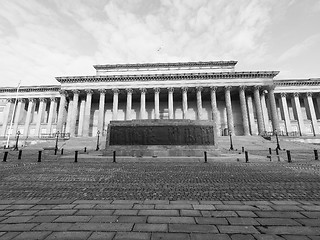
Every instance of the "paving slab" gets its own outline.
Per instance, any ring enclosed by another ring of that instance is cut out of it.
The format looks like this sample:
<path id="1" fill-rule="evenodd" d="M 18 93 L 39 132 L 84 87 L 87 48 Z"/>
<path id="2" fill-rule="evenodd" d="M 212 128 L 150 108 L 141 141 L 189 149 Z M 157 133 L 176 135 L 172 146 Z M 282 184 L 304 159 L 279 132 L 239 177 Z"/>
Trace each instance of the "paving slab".
<path id="1" fill-rule="evenodd" d="M 90 240 L 112 240 L 114 237 L 116 233 L 114 232 L 93 232 L 89 238 L 87 239 Z"/>
<path id="2" fill-rule="evenodd" d="M 269 234 L 284 235 L 286 234 L 291 235 L 320 235 L 320 228 L 315 227 L 297 226 L 278 226 L 262 227 L 258 227 L 260 226 L 256 227 L 263 233 Z"/>
<path id="3" fill-rule="evenodd" d="M 168 225 L 166 224 L 154 224 L 150 223 L 145 224 L 141 223 L 136 223 L 134 226 L 133 231 L 140 232 L 167 232 L 168 230 Z"/>
<path id="4" fill-rule="evenodd" d="M 185 224 L 196 224 L 195 219 L 192 217 L 173 217 L 155 216 L 149 216 L 147 220 L 148 223 L 168 223 Z"/>
<path id="5" fill-rule="evenodd" d="M 151 240 L 162 240 L 166 239 L 167 240 L 188 240 L 190 239 L 190 235 L 185 233 L 152 233 L 152 235 Z"/>
<path id="6" fill-rule="evenodd" d="M 149 240 L 151 236 L 151 234 L 150 233 L 134 232 L 117 232 L 113 240 L 145 240 Z"/>
<path id="7" fill-rule="evenodd" d="M 91 232 L 83 231 L 75 232 L 77 231 L 74 231 L 70 232 L 54 232 L 49 235 L 46 239 L 47 240 L 87 240 L 90 235 L 92 234 Z"/>
<path id="8" fill-rule="evenodd" d="M 255 227 L 251 226 L 235 226 L 237 225 L 229 226 L 221 225 L 216 227 L 218 228 L 220 233 L 233 234 L 238 234 L 236 233 L 245 234 L 252 234 L 259 233 L 259 232 Z"/>
<path id="9" fill-rule="evenodd" d="M 133 227 L 134 224 L 132 223 L 76 223 L 72 225 L 69 230 L 72 231 L 83 231 L 81 230 L 88 231 L 105 231 L 109 232 L 118 231 L 131 231 Z"/>
<path id="10" fill-rule="evenodd" d="M 169 224 L 169 232 L 188 233 L 195 233 L 193 232 L 202 233 L 218 233 L 218 229 L 213 225 L 203 225 L 185 224 Z"/>
<path id="11" fill-rule="evenodd" d="M 44 239 L 49 235 L 52 233 L 49 231 L 41 231 L 39 232 L 33 231 L 31 232 L 23 232 L 12 239 L 15 240 L 28 240 L 35 239 L 40 240 Z"/>

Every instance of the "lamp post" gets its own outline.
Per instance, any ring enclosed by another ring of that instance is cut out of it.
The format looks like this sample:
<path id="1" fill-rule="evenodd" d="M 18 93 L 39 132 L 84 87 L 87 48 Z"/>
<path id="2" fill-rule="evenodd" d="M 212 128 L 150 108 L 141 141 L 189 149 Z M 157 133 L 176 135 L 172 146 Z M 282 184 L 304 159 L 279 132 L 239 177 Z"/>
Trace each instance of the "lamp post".
<path id="1" fill-rule="evenodd" d="M 55 156 L 57 153 L 58 147 L 58 143 L 59 133 L 61 132 L 57 131 L 56 133 L 56 137 L 55 150 Z"/>
<path id="2" fill-rule="evenodd" d="M 277 129 L 275 129 L 274 133 L 275 131 L 275 134 L 277 143 L 277 147 L 275 147 L 279 150 L 281 150 L 278 137 Z"/>
<path id="3" fill-rule="evenodd" d="M 100 150 L 99 149 L 99 136 L 100 132 L 98 129 L 97 134 L 97 142 L 96 151 Z"/>
<path id="4" fill-rule="evenodd" d="M 20 131 L 17 131 L 16 136 L 16 143 L 14 149 L 14 150 L 18 150 L 18 143 L 19 139 Z"/>
<path id="5" fill-rule="evenodd" d="M 229 130 L 230 144 L 230 150 L 233 150 L 233 146 L 232 137 L 232 132 Z"/>

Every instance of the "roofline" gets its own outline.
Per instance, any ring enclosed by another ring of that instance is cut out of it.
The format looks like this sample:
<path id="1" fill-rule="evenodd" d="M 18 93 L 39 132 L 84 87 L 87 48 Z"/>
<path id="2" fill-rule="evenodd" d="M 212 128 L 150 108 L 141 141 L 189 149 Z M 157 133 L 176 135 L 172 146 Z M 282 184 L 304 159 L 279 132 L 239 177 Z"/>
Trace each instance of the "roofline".
<path id="1" fill-rule="evenodd" d="M 200 61 L 198 62 L 185 62 L 165 63 L 144 63 L 124 64 L 112 64 L 98 65 L 94 65 L 92 66 L 96 69 L 114 69 L 121 68 L 119 69 L 128 68 L 141 68 L 162 67 L 190 67 L 195 66 L 193 67 L 214 66 L 235 66 L 237 63 L 237 61 L 206 61 L 204 62 Z"/>

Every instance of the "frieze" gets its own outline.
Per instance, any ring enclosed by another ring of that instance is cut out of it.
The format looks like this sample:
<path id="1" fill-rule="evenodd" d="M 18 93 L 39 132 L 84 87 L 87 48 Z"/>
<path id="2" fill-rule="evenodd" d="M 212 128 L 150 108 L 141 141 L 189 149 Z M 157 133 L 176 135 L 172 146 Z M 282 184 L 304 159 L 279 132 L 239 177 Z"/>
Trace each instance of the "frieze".
<path id="1" fill-rule="evenodd" d="M 18 92 L 44 92 L 53 91 L 57 92 L 62 88 L 59 86 L 51 86 L 35 87 L 29 86 L 31 87 L 26 87 L 24 86 L 19 88 Z M 7 87 L 3 88 L 0 88 L 0 92 L 17 92 L 17 88 L 13 87 Z"/>

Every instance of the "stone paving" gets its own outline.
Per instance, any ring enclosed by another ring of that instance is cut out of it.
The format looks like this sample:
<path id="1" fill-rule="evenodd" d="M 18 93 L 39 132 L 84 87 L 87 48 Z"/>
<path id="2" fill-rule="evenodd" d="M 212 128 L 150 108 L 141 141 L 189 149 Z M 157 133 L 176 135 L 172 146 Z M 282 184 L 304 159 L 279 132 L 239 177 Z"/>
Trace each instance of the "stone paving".
<path id="1" fill-rule="evenodd" d="M 181 161 L 135 161 L 125 160 L 115 163 L 110 159 L 92 158 L 81 156 L 78 163 L 74 163 L 72 158 L 63 158 L 47 153 L 43 153 L 43 161 L 38 163 L 35 154 L 24 154 L 22 160 L 17 160 L 15 153 L 10 153 L 8 160 L 0 163 L 0 239 L 135 239 L 303 239 L 320 239 L 320 165 L 318 161 L 309 161 L 293 163 L 279 162 L 212 162 L 204 163 L 201 159 Z"/>

